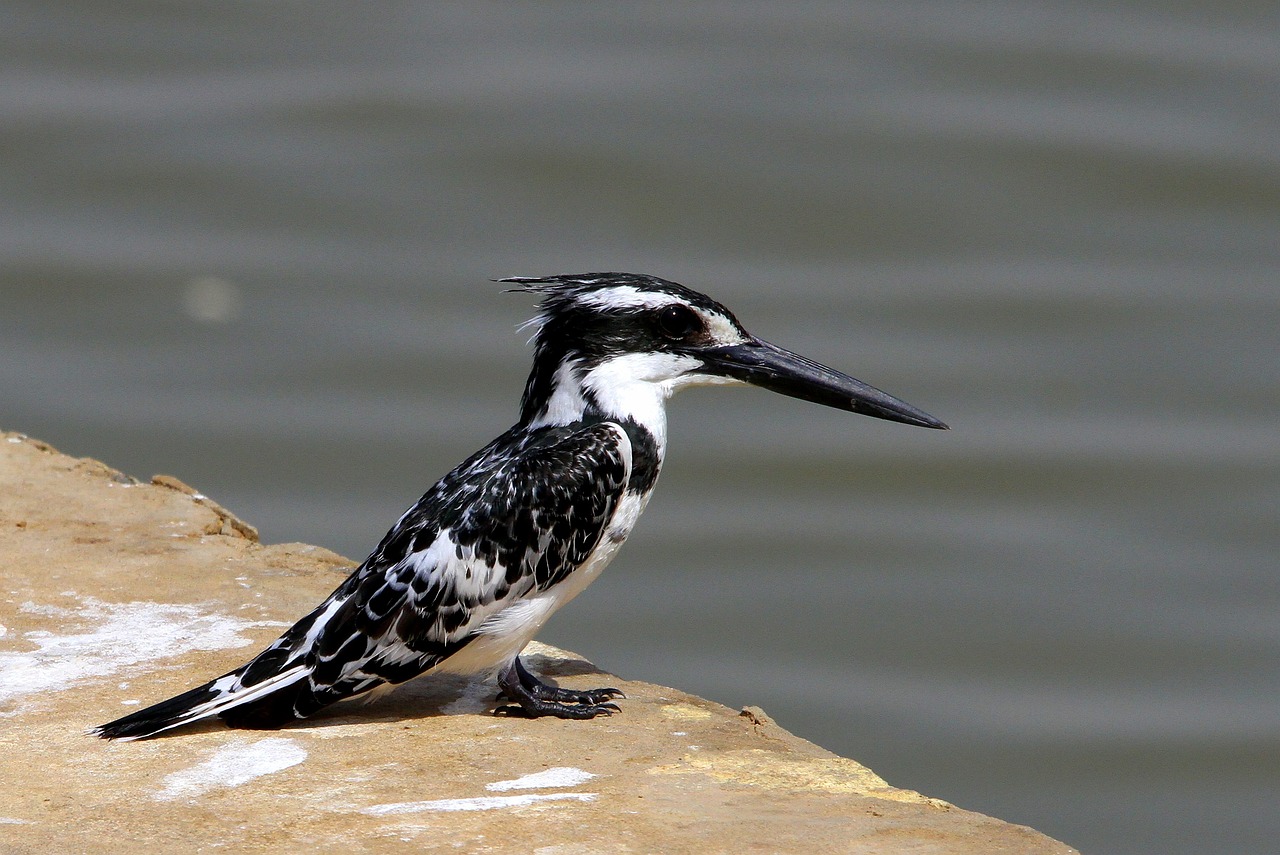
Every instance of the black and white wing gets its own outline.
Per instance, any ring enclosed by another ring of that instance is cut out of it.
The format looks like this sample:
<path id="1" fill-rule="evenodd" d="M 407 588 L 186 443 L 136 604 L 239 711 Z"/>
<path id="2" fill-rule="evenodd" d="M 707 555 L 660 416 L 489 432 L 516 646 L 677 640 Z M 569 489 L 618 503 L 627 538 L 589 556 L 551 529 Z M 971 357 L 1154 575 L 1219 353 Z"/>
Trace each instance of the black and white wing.
<path id="1" fill-rule="evenodd" d="M 406 513 L 375 550 L 329 598 L 246 665 L 202 686 L 96 729 L 105 738 L 140 738 L 215 715 L 238 727 L 272 728 L 306 717 L 329 704 L 387 684 L 402 683 L 476 646 L 488 648 L 470 666 L 508 664 L 484 659 L 505 654 L 504 633 L 514 656 L 536 628 L 520 615 L 530 601 L 549 598 L 577 569 L 590 562 L 623 496 L 631 469 L 631 445 L 624 430 L 614 423 L 600 422 L 576 429 L 550 426 L 531 433 L 508 432 L 443 478 Z"/>

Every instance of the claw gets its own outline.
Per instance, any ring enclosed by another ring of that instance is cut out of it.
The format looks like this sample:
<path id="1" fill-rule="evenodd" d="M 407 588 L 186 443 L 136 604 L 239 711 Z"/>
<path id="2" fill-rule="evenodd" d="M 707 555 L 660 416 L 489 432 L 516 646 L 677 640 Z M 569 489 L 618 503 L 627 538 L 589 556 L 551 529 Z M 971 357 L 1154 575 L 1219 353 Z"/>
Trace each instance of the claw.
<path id="1" fill-rule="evenodd" d="M 568 693 L 574 696 L 572 700 L 577 703 L 583 704 L 598 705 L 605 701 L 615 698 L 626 698 L 625 694 L 616 688 L 607 687 L 580 691 Z M 560 698 L 560 700 L 568 700 L 568 698 Z"/>
<path id="2" fill-rule="evenodd" d="M 499 675 L 500 696 L 515 701 L 515 705 L 505 705 L 497 708 L 494 714 L 528 717 L 552 716 L 560 718 L 582 720 L 621 712 L 621 708 L 607 700 L 626 696 L 620 690 L 612 688 L 578 691 L 552 686 L 543 683 L 526 670 L 517 658 L 510 667 Z"/>

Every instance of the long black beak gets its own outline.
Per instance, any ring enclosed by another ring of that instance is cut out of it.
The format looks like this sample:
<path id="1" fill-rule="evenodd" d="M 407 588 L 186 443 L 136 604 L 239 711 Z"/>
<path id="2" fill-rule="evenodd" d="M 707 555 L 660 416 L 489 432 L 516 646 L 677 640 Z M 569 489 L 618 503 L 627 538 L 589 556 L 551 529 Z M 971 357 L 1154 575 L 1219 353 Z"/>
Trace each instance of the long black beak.
<path id="1" fill-rule="evenodd" d="M 902 423 L 938 429 L 948 429 L 947 425 L 922 411 L 871 386 L 842 373 L 759 339 L 753 339 L 743 344 L 709 349 L 698 354 L 709 371 L 789 396 L 848 411 Z"/>

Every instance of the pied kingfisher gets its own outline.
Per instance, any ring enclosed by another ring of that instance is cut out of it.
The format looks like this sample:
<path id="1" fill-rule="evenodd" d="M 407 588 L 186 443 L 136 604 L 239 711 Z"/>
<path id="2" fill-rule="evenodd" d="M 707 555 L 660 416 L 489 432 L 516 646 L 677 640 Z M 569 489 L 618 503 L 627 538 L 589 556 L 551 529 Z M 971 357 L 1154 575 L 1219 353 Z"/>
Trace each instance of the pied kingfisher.
<path id="1" fill-rule="evenodd" d="M 577 719 L 619 712 L 613 687 L 578 692 L 544 684 L 523 666 L 518 655 L 550 616 L 594 581 L 628 536 L 654 488 L 666 447 L 665 400 L 682 387 L 712 384 L 749 384 L 848 411 L 929 428 L 946 428 L 942 422 L 868 385 L 750 335 L 729 310 L 709 297 L 675 283 L 642 274 L 602 273 L 499 280 L 540 296 L 533 361 L 516 425 L 447 474 L 399 519 L 368 558 L 329 597 L 248 663 L 206 684 L 94 729 L 103 738 L 137 740 L 216 715 L 235 728 L 273 728 L 304 718 L 337 701 L 404 682 L 427 672 L 496 675 L 503 696 L 514 703 L 500 712 Z"/>

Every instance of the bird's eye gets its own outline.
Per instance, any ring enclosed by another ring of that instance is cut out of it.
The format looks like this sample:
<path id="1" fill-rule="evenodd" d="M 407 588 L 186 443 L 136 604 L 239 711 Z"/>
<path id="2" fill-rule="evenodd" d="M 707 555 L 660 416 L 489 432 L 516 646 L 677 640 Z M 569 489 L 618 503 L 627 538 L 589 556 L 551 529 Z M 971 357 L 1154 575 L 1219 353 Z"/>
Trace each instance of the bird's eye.
<path id="1" fill-rule="evenodd" d="M 702 323 L 696 312 L 683 305 L 669 305 L 660 310 L 657 317 L 657 323 L 658 329 L 662 335 L 674 341 L 684 340 L 702 328 Z"/>

